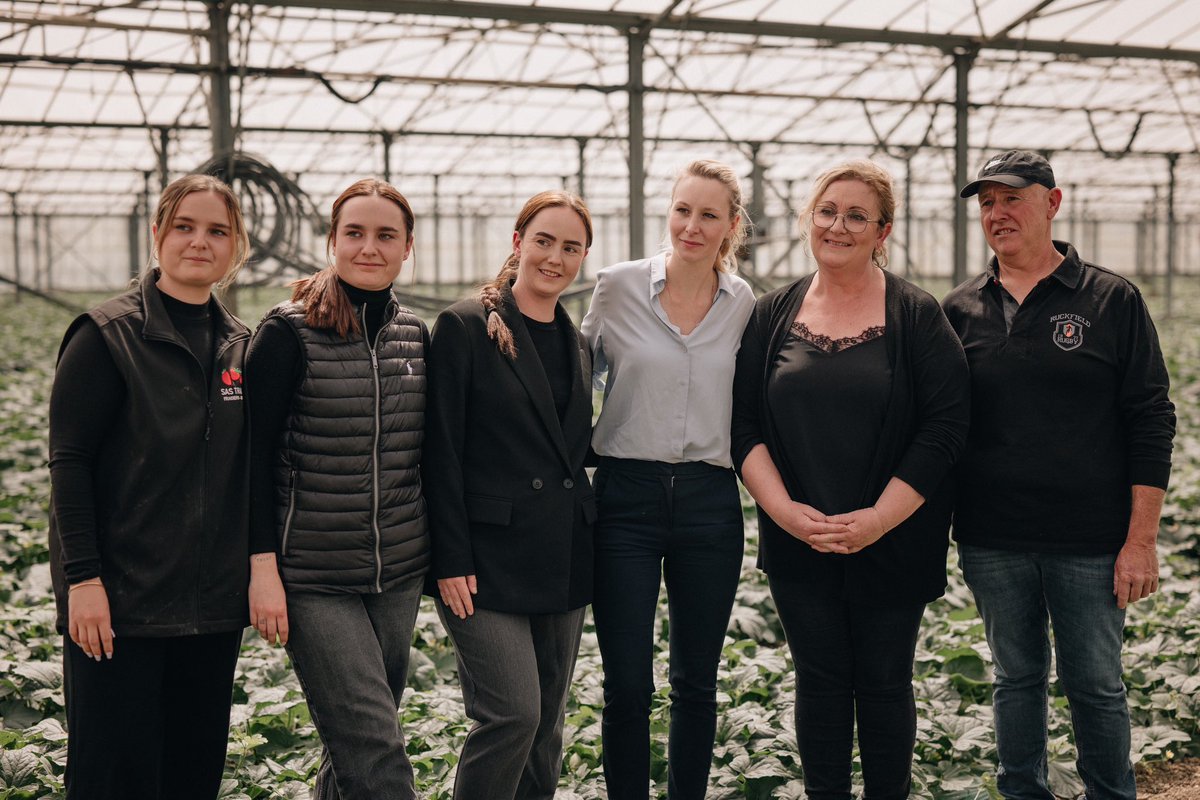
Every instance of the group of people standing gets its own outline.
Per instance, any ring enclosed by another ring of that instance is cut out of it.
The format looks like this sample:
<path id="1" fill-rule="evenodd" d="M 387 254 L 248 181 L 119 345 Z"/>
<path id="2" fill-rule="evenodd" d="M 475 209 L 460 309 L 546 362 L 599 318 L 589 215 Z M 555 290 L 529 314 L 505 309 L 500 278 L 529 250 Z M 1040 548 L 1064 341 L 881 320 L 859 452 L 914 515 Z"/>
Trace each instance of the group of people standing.
<path id="1" fill-rule="evenodd" d="M 758 299 L 733 268 L 748 225 L 736 173 L 712 160 L 689 163 L 673 186 L 662 253 L 600 269 L 590 309 L 578 330 L 559 302 L 593 243 L 592 218 L 580 198 L 556 190 L 532 196 L 516 219 L 509 254 L 495 279 L 439 315 L 431 333 L 390 291 L 413 245 L 414 212 L 396 188 L 372 178 L 355 182 L 333 202 L 326 269 L 293 285 L 293 299 L 270 310 L 253 336 L 210 292 L 235 274 L 249 247 L 235 196 L 215 178 L 187 175 L 165 189 L 153 222 L 156 265 L 133 290 L 77 318 L 64 337 L 51 402 L 52 568 L 65 647 L 69 798 L 214 798 L 222 774 L 234 667 L 244 623 L 287 647 L 324 748 L 313 794 L 319 800 L 417 797 L 398 715 L 420 595 L 431 594 L 453 642 L 470 729 L 457 765 L 457 800 L 553 798 L 561 770 L 564 712 L 587 607 L 591 603 L 604 667 L 603 760 L 608 798 L 648 797 L 658 593 L 667 586 L 670 702 L 668 798 L 705 797 L 717 720 L 716 677 L 744 554 L 738 475 L 758 505 L 760 555 L 795 664 L 797 743 L 808 797 L 849 799 L 855 729 L 868 799 L 907 798 L 916 727 L 912 666 L 924 606 L 944 593 L 950 519 L 994 656 L 999 788 L 1006 798 L 1047 800 L 1045 710 L 1053 623 L 1059 670 L 1075 720 L 1080 772 L 1090 800 L 1134 797 L 1120 652 L 1125 605 L 1156 590 L 1155 542 L 1175 423 L 1156 334 L 1136 287 L 1049 238 L 1062 197 L 1046 160 L 1018 150 L 990 159 L 962 196 L 979 195 L 982 228 L 996 256 L 985 275 L 954 290 L 943 303 L 885 269 L 896 203 L 889 174 L 870 161 L 846 162 L 820 175 L 799 220 L 817 271 Z M 592 388 L 604 391 L 593 429 Z"/>

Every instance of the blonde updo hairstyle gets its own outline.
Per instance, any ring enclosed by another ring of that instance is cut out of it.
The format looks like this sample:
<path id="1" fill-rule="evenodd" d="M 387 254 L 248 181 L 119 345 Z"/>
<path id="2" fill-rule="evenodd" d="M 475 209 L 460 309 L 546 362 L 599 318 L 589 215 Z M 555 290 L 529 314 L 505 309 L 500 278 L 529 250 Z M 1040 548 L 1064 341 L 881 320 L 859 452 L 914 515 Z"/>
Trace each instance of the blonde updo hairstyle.
<path id="1" fill-rule="evenodd" d="M 855 159 L 840 164 L 828 170 L 817 177 L 799 217 L 800 238 L 807 244 L 810 229 L 803 222 L 814 210 L 827 189 L 835 182 L 847 180 L 857 180 L 867 185 L 875 194 L 880 207 L 880 228 L 893 223 L 897 211 L 892 177 L 884 168 L 867 159 Z M 881 269 L 887 267 L 889 261 L 885 243 L 881 243 L 872 253 L 872 262 Z"/>
<path id="2" fill-rule="evenodd" d="M 514 249 L 507 258 L 495 278 L 480 287 L 478 299 L 487 311 L 487 335 L 496 342 L 499 350 L 511 359 L 516 359 L 517 350 L 511 330 L 498 313 L 502 288 L 516 279 L 520 259 Z M 586 236 L 585 250 L 590 248 L 593 240 L 593 226 L 589 210 L 581 198 L 569 192 L 557 190 L 550 190 L 537 193 L 525 203 L 514 224 L 514 230 L 522 239 L 530 223 L 541 211 L 551 208 L 568 208 L 578 216 L 583 224 Z"/>
<path id="3" fill-rule="evenodd" d="M 738 177 L 730 166 L 714 160 L 697 160 L 688 164 L 678 173 L 672 188 L 671 201 L 674 205 L 675 191 L 680 181 L 687 177 L 696 177 L 717 181 L 727 190 L 730 207 L 729 221 L 738 220 L 732 232 L 724 238 L 718 251 L 715 268 L 727 273 L 736 273 L 738 264 L 737 252 L 745 244 L 750 232 L 749 216 L 744 207 L 744 198 Z"/>
<path id="4" fill-rule="evenodd" d="M 222 200 L 229 214 L 232 239 L 234 243 L 234 253 L 228 270 L 215 287 L 222 291 L 233 283 L 238 273 L 247 261 L 250 254 L 250 243 L 244 218 L 238 201 L 231 188 L 218 178 L 205 174 L 195 173 L 183 176 L 170 183 L 162 192 L 152 219 L 153 239 L 152 264 L 157 261 L 160 245 L 172 227 L 180 205 L 184 198 L 195 192 L 212 192 Z"/>

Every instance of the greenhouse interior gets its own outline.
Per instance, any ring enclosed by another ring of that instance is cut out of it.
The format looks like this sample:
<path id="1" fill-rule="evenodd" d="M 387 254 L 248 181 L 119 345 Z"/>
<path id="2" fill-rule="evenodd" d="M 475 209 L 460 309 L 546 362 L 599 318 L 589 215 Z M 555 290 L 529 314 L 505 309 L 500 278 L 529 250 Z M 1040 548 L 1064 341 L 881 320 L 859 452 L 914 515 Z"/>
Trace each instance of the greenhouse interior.
<path id="1" fill-rule="evenodd" d="M 398 187 L 415 211 L 414 248 L 392 290 L 430 328 L 440 311 L 493 278 L 513 249 L 514 219 L 526 200 L 542 190 L 566 190 L 584 198 L 596 233 L 578 277 L 560 297 L 576 324 L 583 320 L 601 269 L 666 249 L 673 187 L 682 167 L 699 158 L 725 162 L 740 178 L 752 233 L 736 252 L 737 272 L 759 296 L 811 274 L 817 266 L 799 220 L 816 176 L 848 159 L 871 159 L 892 175 L 897 202 L 886 267 L 940 299 L 990 262 L 978 203 L 958 196 L 992 155 L 1014 148 L 1047 157 L 1063 194 L 1053 237 L 1074 244 L 1082 258 L 1131 280 L 1145 299 L 1161 339 L 1179 425 L 1158 547 L 1159 592 L 1129 609 L 1123 652 L 1140 800 L 1200 798 L 1200 246 L 1200 0 L 393 0 L 0 0 L 0 566 L 0 797 L 63 798 L 66 754 L 62 631 L 55 628 L 47 532 L 50 503 L 49 400 L 59 342 L 74 316 L 125 290 L 154 264 L 151 218 L 165 186 L 188 173 L 207 172 L 231 184 L 244 210 L 253 252 L 223 301 L 250 329 L 301 280 L 331 264 L 327 243 L 332 202 L 353 181 L 374 176 Z M 754 501 L 741 487 L 747 546 L 718 678 L 719 719 L 707 797 L 805 800 L 792 712 L 794 667 L 766 579 L 754 564 L 758 538 Z M 928 800 L 998 800 L 991 651 L 951 547 L 946 594 L 926 609 L 913 667 L 918 717 L 911 796 Z M 241 644 L 221 799 L 308 798 L 322 749 L 288 656 L 249 630 Z M 431 598 L 419 610 L 402 722 L 420 796 L 448 800 L 468 730 L 452 647 Z M 603 666 L 589 614 L 566 708 L 560 799 L 607 798 L 602 760 Z M 1048 783 L 1057 798 L 1084 797 L 1067 699 L 1055 684 L 1049 709 Z M 660 597 L 651 724 L 653 797 L 667 797 L 667 602 Z M 1066 415 L 1080 399 L 1068 394 L 1045 400 Z M 864 782 L 856 757 L 854 789 Z"/>

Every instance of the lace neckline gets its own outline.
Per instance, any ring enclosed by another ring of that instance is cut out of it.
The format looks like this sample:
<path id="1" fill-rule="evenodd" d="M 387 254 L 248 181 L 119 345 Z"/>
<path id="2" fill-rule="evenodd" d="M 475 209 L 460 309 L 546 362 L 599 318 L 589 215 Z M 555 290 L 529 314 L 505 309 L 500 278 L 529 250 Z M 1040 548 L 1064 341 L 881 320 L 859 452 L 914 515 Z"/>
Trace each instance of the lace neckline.
<path id="1" fill-rule="evenodd" d="M 822 352 L 829 354 L 840 352 L 860 344 L 882 337 L 885 331 L 885 325 L 873 326 L 869 327 L 857 335 L 834 339 L 826 335 L 812 332 L 803 322 L 793 321 L 790 328 L 792 334 L 815 347 Z"/>

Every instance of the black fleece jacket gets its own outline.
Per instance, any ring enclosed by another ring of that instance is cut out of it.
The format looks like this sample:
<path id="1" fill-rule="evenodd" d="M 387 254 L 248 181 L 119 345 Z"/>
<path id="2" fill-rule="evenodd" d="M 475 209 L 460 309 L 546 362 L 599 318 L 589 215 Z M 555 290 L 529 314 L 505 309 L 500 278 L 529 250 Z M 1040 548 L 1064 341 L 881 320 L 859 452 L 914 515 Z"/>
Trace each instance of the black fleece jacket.
<path id="1" fill-rule="evenodd" d="M 211 361 L 202 365 L 168 313 L 154 272 L 135 288 L 77 318 L 64 335 L 51 402 L 50 435 L 51 502 L 50 529 L 51 566 L 60 630 L 66 630 L 68 584 L 99 575 L 105 584 L 115 633 L 134 636 L 175 636 L 236 630 L 246 625 L 248 570 L 247 521 L 247 431 L 242 371 L 250 331 L 214 299 L 209 306 L 212 322 Z M 92 421 L 98 434 L 84 437 L 63 435 L 79 421 L 62 416 L 72 407 L 67 397 L 93 386 L 115 388 L 120 402 L 103 404 L 105 418 Z M 88 348 L 99 336 L 106 358 L 87 358 Z"/>

